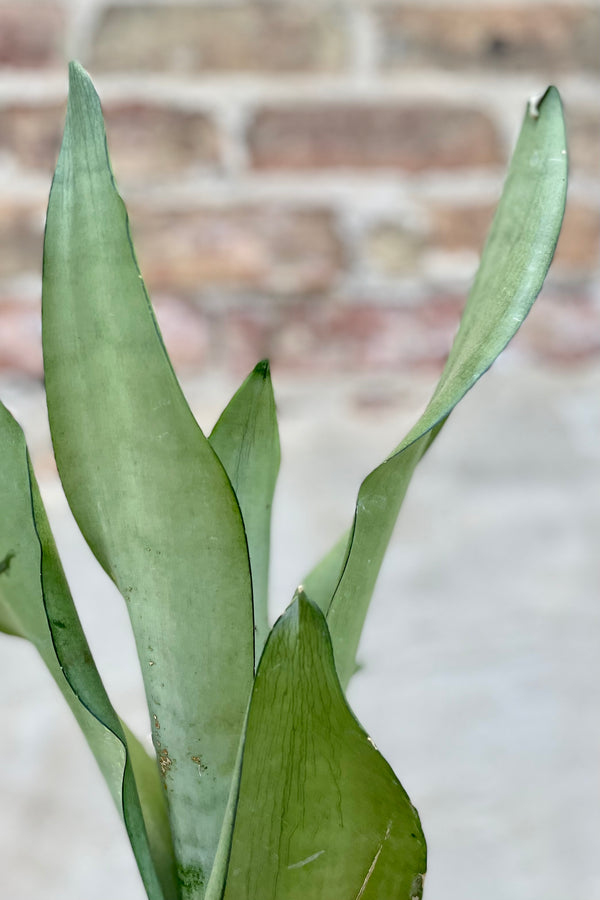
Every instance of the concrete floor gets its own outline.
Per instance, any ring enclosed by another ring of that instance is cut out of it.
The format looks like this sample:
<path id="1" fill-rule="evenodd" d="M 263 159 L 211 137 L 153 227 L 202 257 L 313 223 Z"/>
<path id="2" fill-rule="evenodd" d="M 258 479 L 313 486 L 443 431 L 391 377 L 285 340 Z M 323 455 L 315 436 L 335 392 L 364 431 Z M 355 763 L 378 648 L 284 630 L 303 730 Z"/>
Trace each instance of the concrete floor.
<path id="1" fill-rule="evenodd" d="M 415 475 L 382 575 L 362 645 L 363 670 L 351 686 L 350 698 L 356 713 L 393 766 L 421 814 L 430 853 L 426 900 L 600 900 L 600 597 L 600 366 L 562 373 L 532 370 L 508 354 L 464 401 Z M 3 899 L 16 900 L 142 900 L 143 893 L 122 828 L 90 754 L 30 646 L 0 636 L 0 706 L 4 749 L 0 778 L 0 867 Z M 397 442 L 426 402 L 430 379 L 395 376 L 316 384 L 275 380 L 281 419 L 283 463 L 275 510 L 272 584 L 275 613 L 283 609 L 308 566 L 349 523 L 358 482 Z M 102 673 L 119 710 L 143 735 L 148 731 L 139 676 L 122 603 L 102 573 L 90 579 L 91 560 L 68 515 L 48 458 L 40 391 L 7 382 L 1 394 L 26 424 L 45 497 L 69 578 Z M 186 386 L 202 425 L 210 428 L 231 386 L 199 380 Z"/>

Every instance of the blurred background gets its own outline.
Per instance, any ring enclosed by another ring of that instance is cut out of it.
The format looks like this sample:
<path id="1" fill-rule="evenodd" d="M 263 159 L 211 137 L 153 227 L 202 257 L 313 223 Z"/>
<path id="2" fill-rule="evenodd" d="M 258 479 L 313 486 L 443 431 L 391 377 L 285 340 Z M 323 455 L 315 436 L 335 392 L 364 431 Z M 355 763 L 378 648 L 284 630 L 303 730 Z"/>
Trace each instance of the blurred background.
<path id="1" fill-rule="evenodd" d="M 463 0 L 295 0 L 11 0 L 0 0 L 0 386 L 3 398 L 24 426 L 72 587 L 101 669 L 119 708 L 143 736 L 149 730 L 122 603 L 93 565 L 72 524 L 53 469 L 44 410 L 39 316 L 41 257 L 45 207 L 65 114 L 67 59 L 77 58 L 89 69 L 103 100 L 115 173 L 129 209 L 138 256 L 170 352 L 201 425 L 209 430 L 237 384 L 261 357 L 270 357 L 281 420 L 283 467 L 275 508 L 272 586 L 274 614 L 284 608 L 301 576 L 349 523 L 358 482 L 395 445 L 423 408 L 448 352 L 528 99 L 556 83 L 565 102 L 571 165 L 568 210 L 551 274 L 533 311 L 512 346 L 459 409 L 416 475 L 382 576 L 361 653 L 365 666 L 350 690 L 353 707 L 419 807 L 430 848 L 428 900 L 560 900 L 571 895 L 600 900 L 600 606 L 600 165 L 600 4 L 595 0 Z M 0 889 L 6 900 L 142 900 L 143 895 L 124 835 L 91 758 L 30 646 L 0 637 L 0 704 L 5 757 L 0 772 Z"/>

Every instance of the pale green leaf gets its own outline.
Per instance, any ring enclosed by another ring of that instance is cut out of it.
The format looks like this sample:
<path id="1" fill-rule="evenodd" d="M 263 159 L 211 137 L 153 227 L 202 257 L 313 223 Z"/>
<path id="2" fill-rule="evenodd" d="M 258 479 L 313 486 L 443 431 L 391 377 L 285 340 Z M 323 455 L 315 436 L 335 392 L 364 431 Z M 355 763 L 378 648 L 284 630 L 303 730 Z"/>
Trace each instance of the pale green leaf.
<path id="1" fill-rule="evenodd" d="M 211 444 L 225 468 L 237 497 L 244 522 L 248 544 L 252 576 L 255 631 L 255 659 L 259 661 L 268 633 L 268 589 L 271 511 L 273 498 L 280 462 L 280 447 L 275 404 L 268 362 L 265 360 L 258 364 L 233 397 L 218 420 L 209 438 Z"/>
<path id="2" fill-rule="evenodd" d="M 253 628 L 251 579 L 245 534 L 238 503 L 222 465 L 191 414 L 166 353 L 135 258 L 125 208 L 115 186 L 108 157 L 100 103 L 86 72 L 72 63 L 65 133 L 50 196 L 45 240 L 42 317 L 45 372 L 50 424 L 59 472 L 71 509 L 90 547 L 127 602 L 143 674 L 157 752 L 164 781 L 183 897 L 188 900 L 202 897 L 216 849 L 253 677 Z"/>
<path id="3" fill-rule="evenodd" d="M 523 322 L 541 288 L 554 253 L 564 213 L 567 182 L 567 150 L 562 106 L 557 89 L 550 87 L 536 107 L 528 107 L 501 198 L 449 358 L 431 400 L 421 418 L 397 448 L 362 483 L 358 495 L 354 519 L 344 560 L 336 576 L 331 565 L 325 566 L 322 574 L 307 579 L 308 590 L 314 590 L 320 606 L 326 609 L 341 684 L 346 685 L 354 670 L 356 651 L 367 610 L 389 539 L 414 469 L 453 408 L 497 358 Z"/>
<path id="4" fill-rule="evenodd" d="M 22 636 L 34 644 L 70 707 L 96 759 L 126 826 L 141 874 L 150 900 L 175 900 L 178 896 L 175 873 L 175 864 L 166 813 L 166 806 L 156 765 L 136 739 L 121 723 L 110 703 L 92 657 L 67 585 L 28 456 L 22 430 L 4 406 L 0 403 L 0 454 L 3 462 L 0 471 L 0 551 L 9 562 L 0 571 L 0 628 Z"/>
<path id="5" fill-rule="evenodd" d="M 332 597 L 338 584 L 348 552 L 353 531 L 347 531 L 330 550 L 317 564 L 303 580 L 302 586 L 306 592 L 325 614 L 329 611 Z M 430 431 L 427 440 L 423 442 L 421 458 L 433 442 L 441 430 L 445 419 Z M 410 472 L 409 479 L 412 474 L 413 468 Z"/>
<path id="6" fill-rule="evenodd" d="M 413 900 L 421 897 L 423 876 L 426 866 L 426 848 L 418 815 L 397 778 L 350 711 L 337 677 L 326 622 L 319 608 L 300 593 L 270 634 L 259 666 L 249 711 L 236 816 L 223 900 L 330 900 Z"/>

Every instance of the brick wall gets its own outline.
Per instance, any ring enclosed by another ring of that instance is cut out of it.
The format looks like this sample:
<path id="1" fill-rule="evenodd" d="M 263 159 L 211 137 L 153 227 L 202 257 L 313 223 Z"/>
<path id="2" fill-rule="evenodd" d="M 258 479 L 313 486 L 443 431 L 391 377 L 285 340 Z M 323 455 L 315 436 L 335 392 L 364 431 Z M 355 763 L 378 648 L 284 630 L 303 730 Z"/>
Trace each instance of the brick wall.
<path id="1" fill-rule="evenodd" d="M 553 82 L 561 89 L 567 110 L 572 165 L 568 213 L 551 277 L 518 342 L 515 356 L 564 364 L 590 360 L 600 352 L 599 242 L 600 233 L 600 5 L 596 2 L 397 0 L 170 0 L 36 0 L 0 0 L 0 368 L 36 376 L 40 375 L 39 318 L 41 249 L 45 205 L 61 132 L 66 88 L 65 60 L 75 56 L 90 70 L 103 98 L 115 171 L 130 209 L 138 255 L 176 366 L 197 370 L 213 367 L 241 374 L 264 355 L 282 370 L 397 370 L 440 365 L 448 349 L 528 97 Z"/>

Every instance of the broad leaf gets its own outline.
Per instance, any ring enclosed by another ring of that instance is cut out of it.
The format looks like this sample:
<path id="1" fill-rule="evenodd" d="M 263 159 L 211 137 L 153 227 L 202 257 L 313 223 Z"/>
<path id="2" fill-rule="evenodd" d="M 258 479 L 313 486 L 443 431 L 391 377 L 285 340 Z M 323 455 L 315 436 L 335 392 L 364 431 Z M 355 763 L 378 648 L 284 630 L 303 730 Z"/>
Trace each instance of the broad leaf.
<path id="1" fill-rule="evenodd" d="M 268 589 L 271 511 L 273 498 L 280 462 L 280 448 L 275 405 L 268 362 L 265 360 L 258 364 L 233 397 L 218 420 L 209 438 L 211 444 L 225 468 L 237 497 L 241 510 L 247 537 L 252 575 L 255 631 L 255 659 L 259 661 L 268 633 Z"/>
<path id="2" fill-rule="evenodd" d="M 122 724 L 110 703 L 92 657 L 67 585 L 30 463 L 22 430 L 4 406 L 0 404 L 0 454 L 2 461 L 0 472 L 0 550 L 4 555 L 5 566 L 0 572 L 0 628 L 28 639 L 35 645 L 75 716 L 106 780 L 114 800 L 124 820 L 145 886 L 150 900 L 176 900 L 178 895 L 173 854 L 164 796 L 156 765 L 136 739 Z"/>
<path id="3" fill-rule="evenodd" d="M 184 899 L 202 897 L 215 853 L 253 677 L 253 629 L 251 580 L 245 533 L 237 500 L 221 463 L 195 421 L 172 370 L 135 258 L 126 212 L 112 176 L 99 100 L 85 71 L 71 63 L 69 102 L 63 142 L 50 196 L 45 240 L 42 319 L 45 373 L 50 425 L 59 472 L 71 509 L 88 544 L 127 602 L 143 673 L 155 744 L 166 789 L 179 876 Z"/>
<path id="4" fill-rule="evenodd" d="M 414 469 L 452 410 L 504 349 L 523 322 L 541 288 L 554 252 L 564 213 L 567 182 L 567 149 L 561 102 L 557 89 L 550 87 L 536 107 L 528 107 L 501 198 L 449 358 L 428 407 L 414 427 L 387 459 L 365 478 L 359 490 L 353 524 L 341 568 L 334 571 L 340 556 L 331 556 L 328 563 L 305 581 L 308 591 L 314 591 L 320 606 L 326 609 L 340 681 L 346 685 L 353 672 L 359 638 L 383 557 Z"/>
<path id="5" fill-rule="evenodd" d="M 315 898 L 339 898 L 345 900 L 414 900 L 421 897 L 423 876 L 426 866 L 426 847 L 418 816 L 397 778 L 349 710 L 337 676 L 326 622 L 319 608 L 300 593 L 270 634 L 258 669 L 248 717 L 238 803 L 223 900 L 305 900 Z"/>

